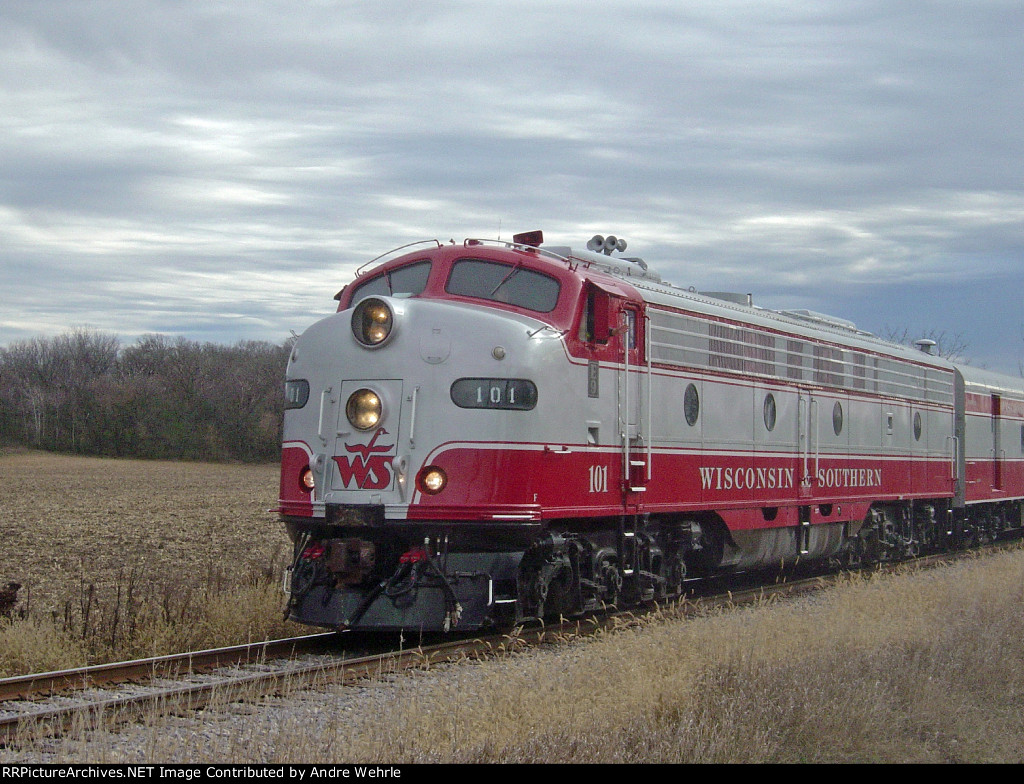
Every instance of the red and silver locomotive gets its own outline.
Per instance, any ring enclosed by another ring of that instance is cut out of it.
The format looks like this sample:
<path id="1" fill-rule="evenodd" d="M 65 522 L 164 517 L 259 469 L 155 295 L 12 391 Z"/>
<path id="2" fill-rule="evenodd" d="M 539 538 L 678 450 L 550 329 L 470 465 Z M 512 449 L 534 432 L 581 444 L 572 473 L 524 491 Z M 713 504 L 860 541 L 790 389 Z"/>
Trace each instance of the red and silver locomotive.
<path id="1" fill-rule="evenodd" d="M 538 231 L 507 242 L 420 243 L 359 275 L 337 295 L 339 312 L 311 326 L 295 343 L 288 365 L 279 512 L 296 546 L 290 577 L 289 615 L 293 620 L 322 627 L 432 630 L 469 629 L 677 595 L 686 579 L 727 571 L 833 559 L 855 562 L 894 559 L 1019 528 L 1024 487 L 1024 388 L 1019 380 L 952 364 L 937 356 L 877 339 L 841 320 L 807 311 L 776 312 L 753 306 L 749 297 L 686 291 L 668 285 L 640 259 L 622 257 L 624 242 L 595 236 L 587 250 L 545 246 Z"/>

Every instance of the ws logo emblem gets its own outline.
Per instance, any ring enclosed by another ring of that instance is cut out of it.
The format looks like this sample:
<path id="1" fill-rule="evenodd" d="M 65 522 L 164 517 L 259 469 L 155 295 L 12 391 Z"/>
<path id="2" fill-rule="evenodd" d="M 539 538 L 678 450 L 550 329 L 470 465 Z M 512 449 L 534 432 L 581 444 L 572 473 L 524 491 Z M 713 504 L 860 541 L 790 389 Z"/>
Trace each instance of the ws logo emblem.
<path id="1" fill-rule="evenodd" d="M 389 433 L 383 428 L 379 428 L 367 444 L 344 444 L 349 456 L 334 456 L 333 459 L 337 465 L 340 478 L 345 490 L 384 490 L 390 486 L 392 478 L 391 464 L 395 456 L 394 452 L 395 444 L 378 446 L 377 442 L 380 437 Z"/>

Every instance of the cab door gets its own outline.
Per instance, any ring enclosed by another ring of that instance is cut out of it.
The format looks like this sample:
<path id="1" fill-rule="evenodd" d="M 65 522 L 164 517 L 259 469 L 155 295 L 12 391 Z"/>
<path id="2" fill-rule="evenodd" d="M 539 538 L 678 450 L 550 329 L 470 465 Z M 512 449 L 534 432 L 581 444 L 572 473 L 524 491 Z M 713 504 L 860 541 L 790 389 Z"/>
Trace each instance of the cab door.
<path id="1" fill-rule="evenodd" d="M 589 485 L 590 493 L 617 493 L 622 515 L 639 514 L 651 474 L 650 457 L 650 380 L 651 370 L 646 342 L 648 338 L 644 303 L 631 298 L 626 291 L 612 283 L 588 281 L 584 311 L 580 326 L 580 338 L 584 343 L 589 356 L 588 379 L 588 399 L 599 403 L 591 407 L 591 416 L 587 423 L 588 443 L 614 445 L 615 453 L 603 452 L 610 462 L 594 462 L 590 468 Z M 609 439 L 597 438 L 603 422 L 607 423 Z M 601 377 L 608 379 L 607 388 Z"/>
<path id="2" fill-rule="evenodd" d="M 622 454 L 623 493 L 626 506 L 634 513 L 640 510 L 651 474 L 650 370 L 649 353 L 646 349 L 646 336 L 645 313 L 641 303 L 619 301 L 617 339 L 621 360 L 618 388 L 619 431 Z"/>

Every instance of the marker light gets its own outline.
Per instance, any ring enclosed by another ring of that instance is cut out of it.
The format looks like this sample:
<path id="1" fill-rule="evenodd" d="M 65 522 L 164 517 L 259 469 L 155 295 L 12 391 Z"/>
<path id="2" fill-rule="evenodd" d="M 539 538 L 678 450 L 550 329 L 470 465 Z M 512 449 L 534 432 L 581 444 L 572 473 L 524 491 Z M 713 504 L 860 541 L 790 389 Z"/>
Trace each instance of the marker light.
<path id="1" fill-rule="evenodd" d="M 427 466 L 420 471 L 417 477 L 417 486 L 421 492 L 430 495 L 434 495 L 440 493 L 445 487 L 447 483 L 447 476 L 443 469 L 436 466 Z"/>
<path id="2" fill-rule="evenodd" d="M 300 475 L 299 483 L 301 491 L 309 493 L 313 491 L 315 486 L 315 481 L 313 472 L 309 466 L 306 466 L 302 471 Z"/>
<path id="3" fill-rule="evenodd" d="M 350 395 L 346 407 L 347 418 L 354 428 L 364 431 L 374 428 L 383 417 L 382 402 L 379 396 L 370 389 L 363 388 L 356 391 Z"/>
<path id="4" fill-rule="evenodd" d="M 358 342 L 367 347 L 376 347 L 382 345 L 392 333 L 394 325 L 394 316 L 389 306 L 383 300 L 373 297 L 368 297 L 358 304 L 353 313 L 351 325 L 353 333 Z"/>

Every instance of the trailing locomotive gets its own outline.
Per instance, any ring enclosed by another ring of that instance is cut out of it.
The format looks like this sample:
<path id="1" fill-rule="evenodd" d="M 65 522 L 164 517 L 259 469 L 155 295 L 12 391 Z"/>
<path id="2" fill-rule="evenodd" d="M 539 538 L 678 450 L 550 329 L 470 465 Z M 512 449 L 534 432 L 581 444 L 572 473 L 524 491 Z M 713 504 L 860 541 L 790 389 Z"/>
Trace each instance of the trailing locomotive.
<path id="1" fill-rule="evenodd" d="M 596 236 L 584 249 L 545 246 L 539 231 L 506 241 L 421 242 L 364 272 L 338 294 L 337 313 L 313 325 L 295 342 L 287 370 L 279 513 L 294 543 L 287 612 L 294 621 L 331 628 L 433 630 L 471 629 L 677 595 L 686 579 L 735 570 L 835 559 L 851 563 L 903 558 L 1020 529 L 1024 481 L 1024 384 L 1019 380 L 953 364 L 926 352 L 884 342 L 842 320 L 806 311 L 777 312 L 754 306 L 748 296 L 699 293 L 669 286 L 640 259 L 622 257 L 624 242 Z"/>

